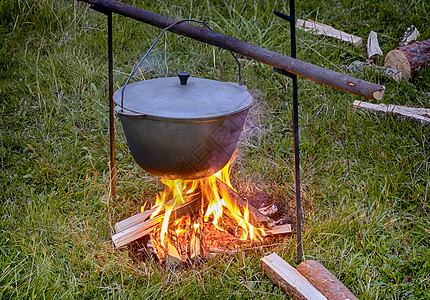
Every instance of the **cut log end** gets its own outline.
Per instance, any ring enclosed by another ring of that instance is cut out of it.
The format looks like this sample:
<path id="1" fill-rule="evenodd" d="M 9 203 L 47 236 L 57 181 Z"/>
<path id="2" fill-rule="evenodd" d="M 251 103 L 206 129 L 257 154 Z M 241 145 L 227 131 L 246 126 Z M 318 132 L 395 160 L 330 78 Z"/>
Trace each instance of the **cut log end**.
<path id="1" fill-rule="evenodd" d="M 385 89 L 381 90 L 378 90 L 373 92 L 372 95 L 375 100 L 382 100 L 385 92 Z"/>
<path id="2" fill-rule="evenodd" d="M 388 67 L 393 68 L 398 70 L 401 71 L 401 78 L 409 79 L 411 76 L 411 70 L 409 62 L 406 56 L 402 51 L 398 50 L 392 50 L 386 55 L 384 67 Z"/>
<path id="3" fill-rule="evenodd" d="M 387 53 L 384 66 L 391 67 L 401 71 L 403 79 L 410 79 L 414 72 L 425 66 L 430 60 L 430 39 L 427 40 L 416 42 L 405 46 L 399 47 Z"/>

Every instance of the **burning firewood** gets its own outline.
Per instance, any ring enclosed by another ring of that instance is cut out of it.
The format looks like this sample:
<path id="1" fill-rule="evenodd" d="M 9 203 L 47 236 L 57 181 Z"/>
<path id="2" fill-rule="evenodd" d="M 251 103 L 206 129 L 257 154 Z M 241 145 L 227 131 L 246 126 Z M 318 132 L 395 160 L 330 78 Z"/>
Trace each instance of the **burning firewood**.
<path id="1" fill-rule="evenodd" d="M 228 176 L 229 164 L 216 176 L 195 180 L 160 180 L 166 185 L 165 190 L 157 196 L 156 203 L 152 208 L 115 224 L 116 233 L 112 237 L 113 242 L 118 249 L 146 236 L 150 237 L 147 245 L 148 253 L 154 253 L 160 261 L 164 261 L 168 265 L 174 265 L 181 261 L 185 262 L 217 253 L 232 253 L 240 249 L 242 244 L 239 240 L 248 241 L 261 238 L 266 235 L 271 236 L 292 233 L 290 224 L 272 227 L 273 222 L 244 199 L 232 188 Z"/>
<path id="2" fill-rule="evenodd" d="M 216 183 L 221 193 L 228 195 L 231 200 L 236 205 L 243 211 L 248 206 L 249 215 L 249 219 L 251 223 L 258 227 L 263 227 L 270 228 L 271 224 L 269 219 L 257 209 L 239 196 L 234 190 L 228 187 L 225 183 L 218 179 L 217 179 Z"/>
<path id="3" fill-rule="evenodd" d="M 119 248 L 125 246 L 130 243 L 148 234 L 154 230 L 164 219 L 164 215 L 159 215 L 159 216 L 139 224 L 133 226 L 112 236 L 113 243 Z M 187 202 L 177 206 L 173 208 L 171 215 L 175 217 L 171 222 L 177 218 L 180 218 L 189 214 L 193 215 L 198 214 L 198 212 L 201 207 L 201 198 L 199 194 L 193 194 Z M 123 225 L 127 223 L 123 223 Z"/>

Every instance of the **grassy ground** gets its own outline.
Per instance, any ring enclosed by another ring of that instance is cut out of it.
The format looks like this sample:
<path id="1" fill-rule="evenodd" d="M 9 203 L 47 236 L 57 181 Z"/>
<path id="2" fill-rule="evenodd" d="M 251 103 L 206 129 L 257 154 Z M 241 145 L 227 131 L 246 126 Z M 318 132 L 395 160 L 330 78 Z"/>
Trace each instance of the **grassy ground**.
<path id="1" fill-rule="evenodd" d="M 295 264 L 295 240 L 282 240 L 279 245 L 210 259 L 195 268 L 165 271 L 154 262 L 134 262 L 127 252 L 113 249 L 109 240 L 112 224 L 136 212 L 147 200 L 151 201 L 158 188 L 157 179 L 143 172 L 130 157 L 121 128 L 117 122 L 118 199 L 108 199 L 108 150 L 106 17 L 75 1 L 2 0 L 0 4 L 1 44 L 0 51 L 1 145 L 0 298 L 155 298 L 239 298 L 276 299 L 287 296 L 259 271 L 259 258 L 275 250 L 291 264 Z M 358 97 L 305 80 L 299 79 L 302 173 L 304 212 L 304 258 L 319 260 L 362 299 L 430 299 L 430 217 L 429 197 L 430 165 L 429 126 L 392 116 L 376 115 L 355 110 L 351 105 Z M 232 174 L 239 187 L 251 182 L 277 199 L 293 198 L 291 99 L 290 81 L 272 72 L 270 67 L 243 59 L 245 79 L 249 88 L 261 90 L 262 94 L 252 129 L 241 142 L 241 154 Z M 215 30 L 282 53 L 289 53 L 288 25 L 271 14 L 272 8 L 288 12 L 287 1 L 160 1 L 127 1 L 140 7 L 175 18 L 191 17 L 207 21 Z M 406 28 L 414 24 L 421 33 L 420 40 L 430 38 L 429 1 L 368 1 L 331 0 L 297 2 L 297 17 L 317 20 L 366 38 L 370 30 L 377 31 L 383 53 L 395 47 Z M 236 69 L 229 53 L 168 33 L 154 50 L 143 70 L 146 78 L 173 75 L 178 70 L 187 69 L 195 76 L 227 81 L 236 81 Z M 115 89 L 122 85 L 135 62 L 160 31 L 114 14 Z M 364 48 L 298 31 L 298 58 L 344 73 L 343 66 L 366 56 Z M 414 105 L 430 107 L 430 69 L 426 68 L 410 82 L 398 83 L 370 72 L 355 76 L 386 85 L 385 103 Z M 383 58 L 377 58 L 376 63 L 383 64 Z"/>

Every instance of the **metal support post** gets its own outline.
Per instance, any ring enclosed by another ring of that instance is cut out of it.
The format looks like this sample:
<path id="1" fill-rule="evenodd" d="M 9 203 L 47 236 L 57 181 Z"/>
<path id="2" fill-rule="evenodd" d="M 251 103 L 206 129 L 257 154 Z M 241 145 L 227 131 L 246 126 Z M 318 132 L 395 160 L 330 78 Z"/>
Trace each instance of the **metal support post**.
<path id="1" fill-rule="evenodd" d="M 295 173 L 295 183 L 296 205 L 296 220 L 297 242 L 297 260 L 299 264 L 303 259 L 302 230 L 301 194 L 300 179 L 300 171 L 299 148 L 299 136 L 298 113 L 298 96 L 297 75 L 293 74 L 281 69 L 275 68 L 275 71 L 290 77 L 292 79 L 293 87 L 293 133 L 294 151 Z M 296 45 L 295 22 L 295 5 L 294 0 L 290 0 L 290 16 L 286 15 L 278 11 L 274 11 L 274 14 L 279 17 L 286 20 L 290 23 L 291 45 L 291 57 L 296 58 Z"/>
<path id="2" fill-rule="evenodd" d="M 108 78 L 109 100 L 109 123 L 110 145 L 110 161 L 109 165 L 110 177 L 110 184 L 111 196 L 114 197 L 116 196 L 115 173 L 115 157 L 114 134 L 114 117 L 113 86 L 113 56 L 112 33 L 112 11 L 99 6 L 94 4 L 89 7 L 103 14 L 107 15 L 108 39 Z"/>

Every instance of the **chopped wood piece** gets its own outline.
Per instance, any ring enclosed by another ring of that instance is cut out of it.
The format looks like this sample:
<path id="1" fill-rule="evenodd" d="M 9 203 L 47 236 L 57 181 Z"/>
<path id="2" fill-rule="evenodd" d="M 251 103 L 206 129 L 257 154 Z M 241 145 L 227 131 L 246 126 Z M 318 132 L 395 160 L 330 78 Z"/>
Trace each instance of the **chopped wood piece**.
<path id="1" fill-rule="evenodd" d="M 379 43 L 377 37 L 377 33 L 373 31 L 371 31 L 368 37 L 367 42 L 367 49 L 368 57 L 370 58 L 375 55 L 383 55 L 383 53 L 379 46 Z"/>
<path id="2" fill-rule="evenodd" d="M 349 42 L 356 46 L 362 45 L 362 38 L 354 35 L 343 32 L 332 27 L 312 20 L 306 20 L 297 19 L 296 23 L 296 27 L 304 30 L 314 32 L 319 35 L 327 36 L 339 39 L 345 42 Z"/>
<path id="3" fill-rule="evenodd" d="M 291 224 L 283 224 L 285 225 L 274 226 L 269 230 L 266 231 L 266 235 L 279 235 L 292 233 Z"/>
<path id="4" fill-rule="evenodd" d="M 401 77 L 406 79 L 410 79 L 413 73 L 422 67 L 428 62 L 430 61 L 430 39 L 420 42 L 416 42 L 403 47 L 399 47 L 387 53 L 384 66 L 394 68 L 401 71 L 402 76 Z"/>
<path id="5" fill-rule="evenodd" d="M 165 215 L 163 215 L 131 227 L 123 231 L 112 236 L 112 240 L 114 244 L 118 249 L 150 233 L 157 225 L 163 221 Z"/>
<path id="6" fill-rule="evenodd" d="M 157 208 L 153 208 L 132 216 L 115 224 L 115 231 L 118 233 L 124 231 L 129 228 L 142 223 L 146 221 L 156 209 Z M 168 206 L 168 207 L 172 205 L 174 200 L 170 200 L 163 204 L 163 208 L 160 212 L 159 214 L 164 211 L 164 207 Z"/>
<path id="7" fill-rule="evenodd" d="M 300 263 L 295 269 L 302 275 L 317 289 L 327 298 L 333 300 L 342 300 L 346 299 L 355 300 L 359 299 L 338 279 L 327 269 L 320 263 L 316 261 L 312 260 L 308 260 Z"/>
<path id="8" fill-rule="evenodd" d="M 430 123 L 430 109 L 426 108 L 414 107 L 402 106 L 398 105 L 376 104 L 355 100 L 353 104 L 356 108 L 362 108 L 378 112 L 389 113 L 393 113 L 397 114 L 422 121 L 422 122 L 426 122 Z"/>
<path id="9" fill-rule="evenodd" d="M 253 206 L 243 199 L 232 189 L 228 185 L 218 179 L 216 181 L 218 189 L 219 189 L 223 198 L 228 197 L 232 201 L 243 211 L 247 206 L 249 213 L 249 222 L 257 227 L 270 227 L 270 220 L 260 212 Z"/>
<path id="10" fill-rule="evenodd" d="M 407 28 L 402 39 L 399 44 L 399 47 L 405 46 L 416 40 L 419 35 L 419 33 L 415 26 L 413 25 L 410 26 L 412 27 Z"/>
<path id="11" fill-rule="evenodd" d="M 260 269 L 277 285 L 285 292 L 295 299 L 313 299 L 311 300 L 328 299 L 320 292 L 304 277 L 295 269 L 275 253 L 273 253 L 260 259 Z"/>
<path id="12" fill-rule="evenodd" d="M 141 223 L 145 222 L 155 210 L 156 209 L 151 209 L 132 216 L 115 224 L 115 231 L 118 233 L 124 231 L 129 228 Z"/>

